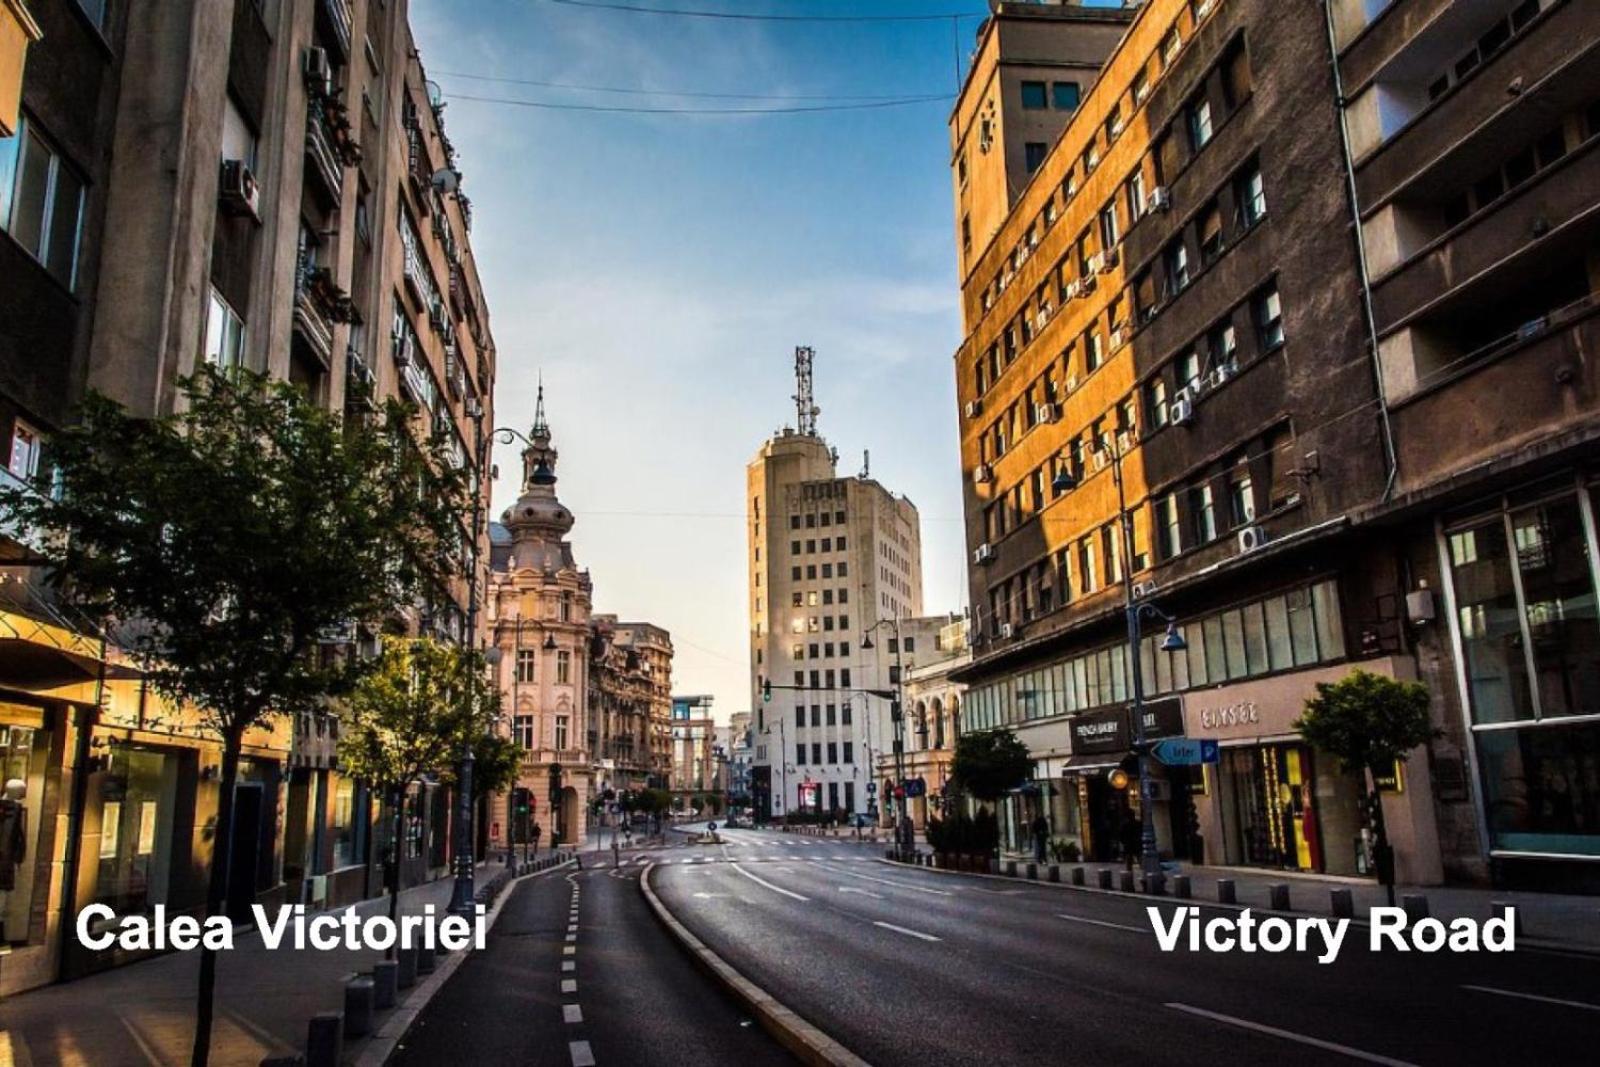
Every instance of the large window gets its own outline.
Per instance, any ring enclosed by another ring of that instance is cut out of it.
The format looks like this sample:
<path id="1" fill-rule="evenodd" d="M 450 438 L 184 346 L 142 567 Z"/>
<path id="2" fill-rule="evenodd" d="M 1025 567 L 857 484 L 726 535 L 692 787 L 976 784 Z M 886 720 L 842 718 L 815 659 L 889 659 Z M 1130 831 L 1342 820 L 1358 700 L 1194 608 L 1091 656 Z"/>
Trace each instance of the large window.
<path id="1" fill-rule="evenodd" d="M 1037 81 L 1022 81 L 1020 90 L 1022 108 L 1030 110 L 1038 110 L 1047 108 L 1046 87 L 1045 82 Z"/>
<path id="2" fill-rule="evenodd" d="M 532 683 L 536 680 L 536 673 L 537 651 L 532 649 L 519 649 L 516 653 L 516 682 L 525 684 Z"/>
<path id="3" fill-rule="evenodd" d="M 24 116 L 16 137 L 0 138 L 0 226 L 68 289 L 75 287 L 78 242 L 84 195 L 84 181 Z"/>
<path id="4" fill-rule="evenodd" d="M 222 369 L 240 366 L 243 360 L 245 337 L 245 325 L 242 319 L 213 287 L 210 293 L 202 343 L 202 357 L 205 362 Z"/>

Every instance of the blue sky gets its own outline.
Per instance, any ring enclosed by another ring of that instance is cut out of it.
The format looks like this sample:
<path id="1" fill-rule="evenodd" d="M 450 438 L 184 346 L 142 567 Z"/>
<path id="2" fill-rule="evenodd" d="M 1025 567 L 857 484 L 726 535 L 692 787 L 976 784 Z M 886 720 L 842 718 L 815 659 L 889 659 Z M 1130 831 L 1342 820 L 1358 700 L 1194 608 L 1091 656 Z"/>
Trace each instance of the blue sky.
<path id="1" fill-rule="evenodd" d="M 880 110 L 746 117 L 561 112 L 465 100 L 462 95 L 634 106 L 779 106 L 772 102 L 595 93 L 472 80 L 448 72 L 631 88 L 787 95 L 952 95 L 955 82 L 951 23 L 783 23 L 667 18 L 531 0 L 412 0 L 412 21 L 426 67 L 449 101 L 446 118 L 474 208 L 474 240 L 500 359 L 498 421 L 527 426 L 541 372 L 560 460 L 561 496 L 579 518 L 572 538 L 579 561 L 594 573 L 597 610 L 665 625 L 676 638 L 675 691 L 715 693 L 720 718 L 747 705 L 746 566 L 743 520 L 744 467 L 765 437 L 793 417 L 792 349 L 814 345 L 821 430 L 841 453 L 841 474 L 859 471 L 862 449 L 871 449 L 873 476 L 918 504 L 922 518 L 927 611 L 958 610 L 965 602 L 952 355 L 960 340 L 947 150 L 948 99 Z M 669 0 L 678 7 L 746 12 L 903 13 L 983 11 L 982 0 Z M 517 454 L 500 448 L 496 513 L 516 497 Z M 977 19 L 960 21 L 960 53 L 970 51 Z"/>

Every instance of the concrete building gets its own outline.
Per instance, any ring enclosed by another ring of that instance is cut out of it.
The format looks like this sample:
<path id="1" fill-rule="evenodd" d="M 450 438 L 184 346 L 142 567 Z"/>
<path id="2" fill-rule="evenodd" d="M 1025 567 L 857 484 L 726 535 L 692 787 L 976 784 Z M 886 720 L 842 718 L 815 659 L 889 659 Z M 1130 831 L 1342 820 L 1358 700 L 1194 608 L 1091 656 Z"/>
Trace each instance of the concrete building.
<path id="1" fill-rule="evenodd" d="M 33 3 L 0 1 L 0 343 L 0 410 L 10 480 L 34 486 L 50 483 L 49 442 L 88 385 L 147 415 L 173 411 L 179 379 L 204 364 L 247 367 L 298 383 L 323 406 L 358 416 L 383 397 L 407 396 L 420 406 L 419 425 L 453 435 L 459 462 L 468 463 L 482 419 L 492 419 L 494 350 L 468 239 L 470 208 L 408 27 L 406 3 L 360 0 L 175 0 L 158 4 Z M 27 850 L 28 897 L 9 894 L 6 936 L 14 950 L 0 970 L 0 992 L 123 962 L 126 953 L 90 953 L 54 933 L 61 909 L 105 899 L 125 913 L 198 909 L 211 846 L 203 823 L 215 809 L 218 747 L 183 709 L 157 709 L 122 656 L 50 598 L 26 531 L 6 530 L 0 681 L 12 711 L 0 714 L 11 769 L 45 807 L 28 812 L 38 835 Z M 247 737 L 238 809 L 253 825 L 240 831 L 229 907 L 281 900 L 333 905 L 379 892 L 387 827 L 374 797 L 335 771 L 336 725 L 312 716 Z M 448 870 L 449 796 L 431 785 L 409 797 L 399 866 L 404 885 Z M 468 573 L 399 623 L 464 641 L 472 585 Z"/>
<path id="2" fill-rule="evenodd" d="M 676 808 L 687 811 L 701 808 L 700 798 L 715 795 L 721 803 L 720 770 L 716 757 L 717 729 L 711 710 L 714 698 L 710 695 L 673 695 L 671 716 L 672 768 L 670 783 Z"/>
<path id="3" fill-rule="evenodd" d="M 727 790 L 731 805 L 749 807 L 751 792 L 751 771 L 755 756 L 753 737 L 754 712 L 742 711 L 733 713 L 726 728 L 727 780 Z"/>
<path id="4" fill-rule="evenodd" d="M 662 765 L 660 740 L 663 727 L 670 733 L 670 670 L 672 647 L 668 631 L 647 623 L 620 623 L 614 615 L 595 615 L 591 620 L 588 690 L 590 730 L 597 792 L 663 787 L 667 777 Z M 665 714 L 658 714 L 661 691 L 667 691 Z"/>
<path id="5" fill-rule="evenodd" d="M 874 806 L 868 790 L 879 753 L 888 749 L 892 734 L 888 700 L 869 691 L 890 688 L 886 623 L 922 614 L 920 523 L 916 507 L 866 475 L 839 477 L 836 453 L 816 430 L 817 410 L 810 397 L 810 350 L 801 349 L 797 428 L 783 427 L 764 443 L 747 468 L 747 506 L 751 688 L 758 750 L 751 785 L 760 819 L 781 818 L 793 811 L 868 813 Z M 874 633 L 873 648 L 863 648 L 862 638 Z"/>
<path id="6" fill-rule="evenodd" d="M 878 756 L 876 797 L 894 797 L 898 780 L 917 782 L 922 795 L 906 797 L 906 810 L 917 830 L 924 830 L 930 813 L 938 814 L 948 779 L 960 722 L 965 687 L 951 676 L 971 661 L 966 620 L 959 616 L 936 616 L 907 620 L 899 638 L 904 715 L 902 767 L 898 767 L 892 750 Z M 889 826 L 890 804 L 880 804 L 880 821 Z"/>
<path id="7" fill-rule="evenodd" d="M 491 646 L 499 650 L 498 674 L 503 704 L 510 717 L 512 736 L 524 752 L 516 786 L 531 790 L 535 818 L 548 842 L 554 833 L 565 844 L 581 845 L 585 841 L 590 804 L 596 794 L 590 702 L 592 580 L 587 570 L 579 568 L 567 537 L 576 519 L 557 497 L 556 452 L 544 414 L 542 387 L 528 447 L 523 452 L 523 494 L 500 518 L 502 549 L 495 553 L 486 607 Z M 509 827 L 506 794 L 495 798 L 493 823 Z"/>
<path id="8" fill-rule="evenodd" d="M 1443 733 L 1430 752 L 1442 863 L 1451 879 L 1600 892 L 1600 641 L 1596 463 L 1600 456 L 1600 379 L 1594 366 L 1600 286 L 1600 8 L 1571 0 L 1496 0 L 1491 3 L 1335 0 L 1331 9 L 1383 404 L 1396 450 L 1391 491 L 1362 517 L 1386 558 L 1391 623 L 1405 635 Z"/>

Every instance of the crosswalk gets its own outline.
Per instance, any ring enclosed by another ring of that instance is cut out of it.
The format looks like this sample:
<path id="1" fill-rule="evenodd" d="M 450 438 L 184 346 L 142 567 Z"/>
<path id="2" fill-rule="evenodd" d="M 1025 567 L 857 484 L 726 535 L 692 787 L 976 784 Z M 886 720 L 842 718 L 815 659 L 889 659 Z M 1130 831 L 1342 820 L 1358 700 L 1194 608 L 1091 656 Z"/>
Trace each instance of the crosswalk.
<path id="1" fill-rule="evenodd" d="M 816 857 L 799 854 L 784 855 L 780 854 L 750 856 L 710 855 L 657 857 L 642 855 L 635 857 L 632 862 L 636 865 L 651 863 L 661 866 L 675 865 L 690 866 L 727 862 L 750 863 L 771 863 L 794 862 L 814 864 L 825 863 L 872 863 L 876 860 L 870 856 L 842 856 Z"/>

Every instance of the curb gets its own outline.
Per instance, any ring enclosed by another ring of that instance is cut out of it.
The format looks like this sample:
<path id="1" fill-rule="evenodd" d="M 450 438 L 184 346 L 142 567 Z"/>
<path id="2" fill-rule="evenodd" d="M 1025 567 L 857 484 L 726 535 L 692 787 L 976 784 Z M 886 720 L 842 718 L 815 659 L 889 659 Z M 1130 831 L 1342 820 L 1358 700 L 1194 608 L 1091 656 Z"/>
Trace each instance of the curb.
<path id="1" fill-rule="evenodd" d="M 393 1010 L 367 1041 L 353 1061 L 355 1067 L 382 1067 L 409 1031 L 422 1011 L 454 973 L 473 954 L 466 949 L 451 953 L 441 961 L 434 972 L 416 986 L 415 990 Z M 498 895 L 486 918 L 487 929 L 491 930 L 514 888 L 522 882 L 562 870 L 573 865 L 574 860 L 569 859 L 563 863 L 511 879 Z"/>
<path id="2" fill-rule="evenodd" d="M 1178 898 L 1169 893 L 1156 897 L 1139 892 L 1127 893 L 1114 889 L 1102 889 L 1098 887 L 999 874 L 958 871 L 875 857 L 875 861 L 889 866 L 959 877 L 980 878 L 1042 888 L 1047 888 L 1102 896 L 1199 906 L 1221 910 L 1250 911 L 1265 915 L 1289 918 L 1308 917 L 1329 917 L 1326 913 L 1302 910 L 1276 911 L 1270 908 L 1251 904 L 1229 904 L 1197 897 Z M 1531 938 L 1518 934 L 1516 949 L 1600 959 L 1600 949 L 1582 945 L 1572 945 L 1540 938 Z M 1370 926 L 1369 919 L 1351 918 L 1352 925 L 1365 928 Z"/>
<path id="3" fill-rule="evenodd" d="M 641 891 L 659 920 L 700 967 L 722 984 L 731 995 L 755 1015 L 765 1029 L 802 1062 L 815 1067 L 869 1067 L 866 1062 L 744 976 L 703 943 L 670 913 L 650 885 L 650 877 L 656 864 L 652 862 L 645 869 L 640 879 Z"/>

